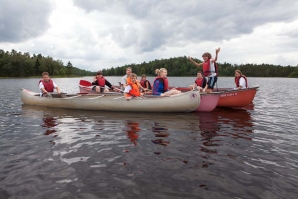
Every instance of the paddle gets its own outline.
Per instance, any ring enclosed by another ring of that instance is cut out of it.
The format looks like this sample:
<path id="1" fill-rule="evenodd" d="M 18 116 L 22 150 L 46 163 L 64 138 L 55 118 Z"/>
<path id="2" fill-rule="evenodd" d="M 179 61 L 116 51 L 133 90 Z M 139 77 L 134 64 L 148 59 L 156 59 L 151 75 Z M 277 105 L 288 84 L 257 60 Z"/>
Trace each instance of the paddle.
<path id="1" fill-rule="evenodd" d="M 115 91 L 123 93 L 123 91 L 122 90 L 115 87 L 112 89 L 115 90 Z"/>
<path id="2" fill-rule="evenodd" d="M 93 86 L 92 83 L 86 80 L 80 80 L 80 85 L 85 86 Z"/>

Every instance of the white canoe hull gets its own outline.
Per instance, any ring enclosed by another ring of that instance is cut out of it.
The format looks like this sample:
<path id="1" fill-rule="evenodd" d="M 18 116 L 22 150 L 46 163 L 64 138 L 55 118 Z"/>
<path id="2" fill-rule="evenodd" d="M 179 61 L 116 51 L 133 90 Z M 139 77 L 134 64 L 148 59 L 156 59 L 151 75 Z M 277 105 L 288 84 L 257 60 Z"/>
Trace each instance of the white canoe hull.
<path id="1" fill-rule="evenodd" d="M 105 93 L 101 95 L 79 95 L 67 95 L 63 98 L 61 98 L 61 95 L 53 95 L 53 98 L 45 97 L 39 97 L 39 94 L 22 88 L 21 93 L 21 98 L 24 104 L 39 106 L 60 108 L 92 110 L 113 111 L 136 112 L 190 112 L 195 110 L 200 104 L 200 94 L 196 91 L 192 91 L 175 95 L 168 97 L 150 96 L 142 98 L 132 99 L 128 101 L 123 97 L 123 94 L 112 93 Z"/>

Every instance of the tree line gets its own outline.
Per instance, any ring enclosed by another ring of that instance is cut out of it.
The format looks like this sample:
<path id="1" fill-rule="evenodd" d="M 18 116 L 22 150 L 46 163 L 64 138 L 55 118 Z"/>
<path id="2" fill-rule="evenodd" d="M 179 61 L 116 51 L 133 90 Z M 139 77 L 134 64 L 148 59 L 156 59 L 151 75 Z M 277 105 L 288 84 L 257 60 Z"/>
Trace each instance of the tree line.
<path id="1" fill-rule="evenodd" d="M 49 56 L 45 57 L 40 54 L 36 55 L 34 54 L 31 56 L 29 52 L 24 53 L 18 52 L 14 49 L 10 52 L 6 51 L 0 49 L 0 77 L 24 77 L 41 76 L 41 73 L 47 71 L 52 76 L 87 76 L 94 75 L 94 72 L 79 69 L 75 67 L 69 61 L 65 66 L 61 60 L 55 60 Z"/>
<path id="2" fill-rule="evenodd" d="M 65 66 L 61 60 L 55 60 L 49 56 L 45 57 L 40 54 L 31 56 L 28 52 L 24 53 L 18 52 L 13 49 L 11 52 L 5 51 L 0 49 L 0 77 L 25 77 L 40 76 L 42 72 L 47 71 L 52 76 L 92 76 L 96 74 L 96 72 L 87 71 L 74 67 L 69 61 Z M 196 76 L 197 71 L 202 70 L 189 61 L 186 56 L 185 56 L 149 61 L 148 63 L 144 62 L 140 64 L 136 64 L 134 63 L 122 66 L 114 67 L 107 69 L 103 69 L 102 71 L 105 76 L 123 76 L 126 72 L 126 67 L 131 67 L 134 73 L 135 73 L 139 76 L 145 74 L 148 76 L 155 76 L 155 69 L 166 68 L 169 76 Z M 232 64 L 224 62 L 225 63 L 218 63 L 218 68 L 219 76 L 234 76 L 234 71 L 237 69 L 241 70 L 244 75 L 251 77 L 298 77 L 298 64 L 296 67 L 292 66 L 284 66 L 268 64 Z M 202 60 L 195 58 L 192 59 L 198 63 L 202 63 Z"/>
<path id="3" fill-rule="evenodd" d="M 155 60 L 148 62 L 149 63 L 144 62 L 140 64 L 131 64 L 127 65 L 103 70 L 103 74 L 107 76 L 120 76 L 124 75 L 127 67 L 131 67 L 133 72 L 139 75 L 145 74 L 148 76 L 155 76 L 155 69 L 164 68 L 168 69 L 168 76 L 196 76 L 197 72 L 203 68 L 196 66 L 189 61 L 186 56 L 182 57 L 176 57 L 167 59 Z M 268 64 L 244 64 L 236 65 L 238 64 L 222 63 L 218 63 L 218 70 L 219 76 L 234 76 L 234 70 L 239 69 L 245 75 L 251 77 L 298 77 L 298 64 L 296 67 L 292 66 L 284 66 Z M 192 59 L 198 63 L 202 63 L 202 60 L 195 58 Z"/>

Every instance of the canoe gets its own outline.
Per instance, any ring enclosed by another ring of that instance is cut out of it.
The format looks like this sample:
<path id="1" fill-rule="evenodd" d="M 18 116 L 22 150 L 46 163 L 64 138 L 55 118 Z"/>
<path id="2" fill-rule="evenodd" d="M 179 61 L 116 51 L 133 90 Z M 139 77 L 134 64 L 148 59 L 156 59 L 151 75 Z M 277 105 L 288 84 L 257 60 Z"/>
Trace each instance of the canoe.
<path id="1" fill-rule="evenodd" d="M 206 93 L 202 93 L 200 94 L 201 100 L 201 102 L 199 106 L 195 111 L 200 112 L 210 112 L 214 110 L 216 108 L 221 95 L 221 93 L 219 92 L 213 92 L 208 94 Z"/>
<path id="2" fill-rule="evenodd" d="M 259 87 L 252 87 L 250 88 L 237 90 L 233 90 L 225 88 L 218 88 L 218 91 L 222 91 L 218 102 L 217 107 L 231 107 L 229 108 L 238 107 L 243 107 L 248 105 L 252 103 Z"/>
<path id="3" fill-rule="evenodd" d="M 144 112 L 190 112 L 195 110 L 200 104 L 200 93 L 196 91 L 192 91 L 175 95 L 168 97 L 153 96 L 151 95 L 141 98 L 134 98 L 128 101 L 124 98 L 123 94 L 115 92 L 99 94 L 95 95 L 89 94 L 51 94 L 52 97 L 39 97 L 39 93 L 33 92 L 26 89 L 21 89 L 21 98 L 23 103 L 25 104 L 37 106 L 52 107 L 73 109 L 96 110 L 109 111 Z"/>
<path id="4" fill-rule="evenodd" d="M 209 94 L 205 93 L 200 93 L 200 96 L 201 100 L 200 104 L 195 111 L 202 112 L 209 112 L 213 111 L 216 107 L 218 103 L 219 98 L 221 93 L 219 92 L 214 92 Z M 79 87 L 80 93 L 85 94 L 83 93 L 90 94 L 99 94 L 91 89 L 93 88 L 89 86 L 83 86 L 79 85 Z M 180 87 L 175 89 L 185 92 L 189 91 L 189 88 Z M 146 92 L 146 96 L 152 94 L 152 92 Z"/>
<path id="5" fill-rule="evenodd" d="M 200 93 L 201 101 L 200 105 L 199 106 L 195 111 L 200 112 L 210 112 L 214 110 L 217 106 L 221 93 L 222 92 L 214 92 L 210 93 Z M 176 87 L 174 88 L 183 92 L 188 92 L 190 89 L 187 87 Z M 169 88 L 173 88 L 175 87 L 171 87 Z"/>
<path id="6" fill-rule="evenodd" d="M 259 87 L 253 87 L 245 89 L 235 90 L 234 90 L 230 88 L 219 88 L 213 89 L 217 91 L 216 93 L 220 93 L 220 96 L 216 107 L 224 107 L 231 108 L 244 107 L 250 105 L 253 101 L 257 91 Z M 207 102 L 205 104 L 204 93 L 201 93 L 201 103 L 199 108 L 208 106 L 209 101 L 206 97 Z M 185 92 L 189 90 L 189 88 L 185 87 L 174 87 L 178 90 Z M 199 110 L 197 111 L 201 111 L 203 110 Z M 207 96 L 209 95 L 208 93 Z"/>

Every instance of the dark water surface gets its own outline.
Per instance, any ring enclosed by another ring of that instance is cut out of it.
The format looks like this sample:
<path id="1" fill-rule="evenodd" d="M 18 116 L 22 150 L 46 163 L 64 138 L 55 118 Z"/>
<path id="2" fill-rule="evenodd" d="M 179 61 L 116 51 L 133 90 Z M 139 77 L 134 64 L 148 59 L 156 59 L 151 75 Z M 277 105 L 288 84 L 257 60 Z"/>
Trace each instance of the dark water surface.
<path id="1" fill-rule="evenodd" d="M 151 198 L 296 198 L 298 194 L 298 126 L 298 91 L 294 85 L 298 85 L 298 79 L 249 78 L 249 85 L 260 87 L 253 104 L 243 109 L 236 110 L 228 109 L 217 109 L 210 113 L 177 113 L 171 114 L 141 113 L 122 113 L 46 108 L 23 105 L 20 99 L 20 87 L 37 91 L 38 79 L 0 79 L 1 88 L 0 97 L 0 198 Z M 62 78 L 53 80 L 67 93 L 75 93 L 79 91 L 77 86 L 80 79 L 91 80 L 91 77 L 66 79 Z M 193 82 L 194 78 L 170 78 L 170 84 L 174 86 L 187 86 Z M 218 87 L 233 87 L 233 78 L 219 78 Z M 112 84 L 117 84 L 121 77 L 107 77 Z"/>

